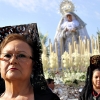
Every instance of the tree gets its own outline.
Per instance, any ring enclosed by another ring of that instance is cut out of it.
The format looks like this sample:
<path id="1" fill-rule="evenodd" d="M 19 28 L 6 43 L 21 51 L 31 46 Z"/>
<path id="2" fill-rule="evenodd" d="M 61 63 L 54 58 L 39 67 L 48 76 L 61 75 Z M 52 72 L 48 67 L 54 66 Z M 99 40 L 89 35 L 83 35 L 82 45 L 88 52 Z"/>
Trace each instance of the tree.
<path id="1" fill-rule="evenodd" d="M 49 47 L 50 46 L 46 46 L 47 40 L 48 42 L 48 34 L 43 35 L 39 29 L 39 36 L 42 44 L 43 43 L 46 47 L 47 55 L 48 57 L 49 55 L 49 50 L 50 52 Z M 43 48 L 43 47 L 42 46 L 42 48 Z"/>
<path id="2" fill-rule="evenodd" d="M 99 50 L 100 50 L 100 31 L 99 31 L 99 28 L 97 34 L 98 34 Z M 100 51 L 99 52 L 100 52 Z"/>
<path id="3" fill-rule="evenodd" d="M 97 33 L 98 35 L 98 40 L 100 44 L 100 32 L 99 29 Z"/>
<path id="4" fill-rule="evenodd" d="M 45 44 L 45 46 L 48 39 L 47 35 L 48 36 L 47 34 L 43 35 L 39 29 L 39 35 L 41 42 Z"/>

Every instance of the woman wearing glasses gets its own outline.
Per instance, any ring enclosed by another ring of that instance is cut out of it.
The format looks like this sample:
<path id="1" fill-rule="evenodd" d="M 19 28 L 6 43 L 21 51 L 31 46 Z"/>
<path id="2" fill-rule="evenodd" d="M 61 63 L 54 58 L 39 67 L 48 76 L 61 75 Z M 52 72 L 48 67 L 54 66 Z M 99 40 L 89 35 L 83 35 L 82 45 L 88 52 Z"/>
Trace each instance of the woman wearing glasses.
<path id="1" fill-rule="evenodd" d="M 37 33 L 34 33 L 34 37 L 31 37 L 32 35 L 28 33 L 27 35 L 20 35 L 19 33 L 17 34 L 10 34 L 6 37 L 5 38 L 1 43 L 0 48 L 0 64 L 1 78 L 4 80 L 5 84 L 5 89 L 1 92 L 3 92 L 0 97 L 0 100 L 59 100 L 59 98 L 49 90 L 47 85 L 43 74 L 43 70 L 41 60 L 41 45 Z"/>

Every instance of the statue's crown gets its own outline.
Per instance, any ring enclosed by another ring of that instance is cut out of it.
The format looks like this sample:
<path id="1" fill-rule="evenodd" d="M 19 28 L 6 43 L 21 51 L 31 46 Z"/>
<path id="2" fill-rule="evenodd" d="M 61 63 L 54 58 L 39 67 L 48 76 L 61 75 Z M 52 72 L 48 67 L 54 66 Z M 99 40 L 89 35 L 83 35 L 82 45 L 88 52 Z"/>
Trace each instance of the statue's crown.
<path id="1" fill-rule="evenodd" d="M 63 16 L 64 15 L 69 12 L 74 12 L 75 7 L 73 3 L 69 0 L 63 0 L 60 5 L 60 12 Z"/>

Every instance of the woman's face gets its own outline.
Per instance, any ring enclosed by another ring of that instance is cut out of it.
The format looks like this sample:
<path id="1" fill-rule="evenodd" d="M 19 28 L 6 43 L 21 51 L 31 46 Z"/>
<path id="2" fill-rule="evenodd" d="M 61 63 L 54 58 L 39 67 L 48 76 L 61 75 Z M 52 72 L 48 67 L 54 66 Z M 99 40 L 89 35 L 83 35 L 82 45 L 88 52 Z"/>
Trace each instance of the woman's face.
<path id="1" fill-rule="evenodd" d="M 93 88 L 96 89 L 100 89 L 100 71 L 96 70 L 93 72 L 92 82 L 93 84 Z"/>
<path id="2" fill-rule="evenodd" d="M 5 60 L 0 60 L 0 61 L 1 77 L 5 80 L 11 80 L 9 81 L 18 80 L 30 80 L 30 76 L 32 72 L 32 63 L 33 65 L 32 59 L 28 58 L 31 56 L 32 56 L 32 52 L 31 49 L 28 44 L 20 40 L 15 40 L 10 42 L 2 49 L 1 53 L 0 58 L 2 58 Z"/>
<path id="3" fill-rule="evenodd" d="M 72 17 L 69 13 L 67 16 L 67 19 L 69 22 L 72 21 Z"/>

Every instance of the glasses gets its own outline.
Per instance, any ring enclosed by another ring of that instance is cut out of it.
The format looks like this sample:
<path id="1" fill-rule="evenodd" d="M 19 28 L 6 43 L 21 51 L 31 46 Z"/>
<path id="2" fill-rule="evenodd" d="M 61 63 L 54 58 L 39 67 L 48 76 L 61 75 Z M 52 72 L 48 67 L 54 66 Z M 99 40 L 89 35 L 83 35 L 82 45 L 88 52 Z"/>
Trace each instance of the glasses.
<path id="1" fill-rule="evenodd" d="M 15 54 L 9 53 L 1 53 L 0 56 L 1 56 L 0 60 L 5 61 L 9 61 L 12 57 L 13 56 L 17 57 L 15 58 L 20 62 L 24 62 L 28 60 L 26 59 L 32 59 L 33 61 L 33 57 L 29 56 L 25 53 L 21 53 L 23 52 Z"/>

